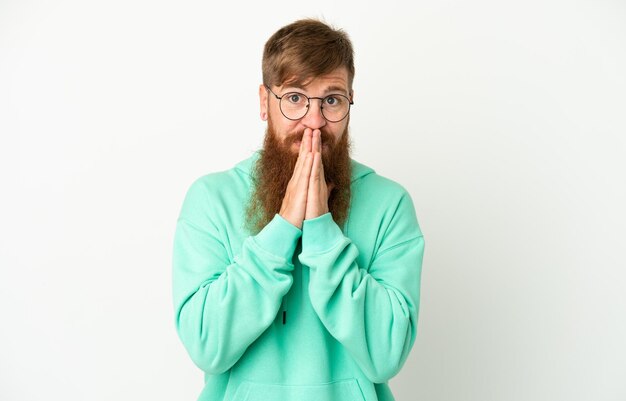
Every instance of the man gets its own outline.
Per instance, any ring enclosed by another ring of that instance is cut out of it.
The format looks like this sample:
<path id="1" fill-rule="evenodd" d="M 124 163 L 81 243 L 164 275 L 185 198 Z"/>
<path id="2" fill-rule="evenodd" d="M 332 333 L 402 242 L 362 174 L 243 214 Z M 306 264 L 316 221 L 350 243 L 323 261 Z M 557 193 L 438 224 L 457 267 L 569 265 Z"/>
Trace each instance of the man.
<path id="1" fill-rule="evenodd" d="M 205 386 L 199 400 L 304 401 L 394 400 L 386 382 L 400 370 L 415 340 L 424 242 L 411 199 L 403 187 L 350 158 L 348 131 L 354 69 L 352 45 L 346 34 L 315 20 L 299 20 L 278 30 L 266 43 L 263 58 L 263 83 L 260 87 L 260 117 L 268 123 L 263 149 L 229 170 L 199 177 L 188 189 L 177 224 L 173 254 L 173 283 L 177 331 L 192 360 L 205 372 Z"/>

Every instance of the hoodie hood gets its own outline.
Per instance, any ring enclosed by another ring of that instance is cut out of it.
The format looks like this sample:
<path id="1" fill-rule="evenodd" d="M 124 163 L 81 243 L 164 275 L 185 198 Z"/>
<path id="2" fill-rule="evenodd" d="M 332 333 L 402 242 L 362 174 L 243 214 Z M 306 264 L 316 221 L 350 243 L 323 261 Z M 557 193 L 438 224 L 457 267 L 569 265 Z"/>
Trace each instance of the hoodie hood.
<path id="1" fill-rule="evenodd" d="M 359 179 L 376 171 L 372 168 L 358 162 L 351 158 L 351 170 L 352 168 L 351 177 L 351 182 L 354 182 Z M 258 150 L 252 154 L 252 156 L 238 163 L 235 167 L 237 170 L 241 171 L 247 175 L 251 175 L 252 168 L 260 156 L 260 151 Z"/>

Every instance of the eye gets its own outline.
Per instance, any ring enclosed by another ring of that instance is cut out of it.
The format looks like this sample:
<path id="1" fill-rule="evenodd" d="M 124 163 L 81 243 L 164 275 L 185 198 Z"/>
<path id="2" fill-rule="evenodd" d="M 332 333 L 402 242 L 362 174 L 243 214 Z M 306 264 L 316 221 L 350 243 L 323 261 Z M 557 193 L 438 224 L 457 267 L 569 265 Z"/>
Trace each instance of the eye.
<path id="1" fill-rule="evenodd" d="M 291 93 L 286 95 L 287 100 L 291 103 L 295 104 L 303 102 L 302 101 L 303 97 L 301 94 L 295 93 Z"/>
<path id="2" fill-rule="evenodd" d="M 329 105 L 330 106 L 338 106 L 340 103 L 341 105 L 341 97 L 333 95 L 332 95 L 325 98 L 325 104 Z"/>

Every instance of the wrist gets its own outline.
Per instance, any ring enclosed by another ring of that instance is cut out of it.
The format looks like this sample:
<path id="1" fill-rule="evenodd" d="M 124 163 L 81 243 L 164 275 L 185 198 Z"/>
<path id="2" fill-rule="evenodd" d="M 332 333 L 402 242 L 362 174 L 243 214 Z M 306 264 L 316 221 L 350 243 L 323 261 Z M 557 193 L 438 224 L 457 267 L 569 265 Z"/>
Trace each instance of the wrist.
<path id="1" fill-rule="evenodd" d="M 280 217 L 281 217 L 295 227 L 301 230 L 302 228 L 302 220 L 292 218 L 289 214 L 283 211 L 279 212 Z"/>

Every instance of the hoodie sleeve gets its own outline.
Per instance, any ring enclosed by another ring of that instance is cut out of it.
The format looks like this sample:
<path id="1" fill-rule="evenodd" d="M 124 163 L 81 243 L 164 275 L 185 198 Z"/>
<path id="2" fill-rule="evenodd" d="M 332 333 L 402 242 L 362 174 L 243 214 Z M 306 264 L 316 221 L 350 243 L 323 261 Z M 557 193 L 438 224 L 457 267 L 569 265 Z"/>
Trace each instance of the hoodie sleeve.
<path id="1" fill-rule="evenodd" d="M 371 221 L 372 225 L 382 227 L 371 235 L 383 235 L 382 240 L 368 267 L 357 265 L 358 248 L 341 230 L 333 220 L 330 213 L 305 221 L 303 225 L 303 250 L 299 257 L 302 264 L 310 268 L 309 293 L 313 307 L 327 329 L 348 351 L 368 378 L 375 383 L 385 382 L 398 373 L 404 363 L 415 340 L 418 315 L 421 273 L 424 245 L 424 240 L 417 221 L 412 201 L 408 193 L 404 193 L 396 204 L 388 223 Z"/>
<path id="2" fill-rule="evenodd" d="M 269 327 L 275 318 L 283 297 L 292 285 L 292 258 L 301 231 L 278 215 L 256 235 L 249 237 L 243 242 L 240 253 L 230 258 L 224 243 L 225 234 L 211 214 L 220 209 L 212 200 L 217 196 L 211 196 L 204 183 L 198 180 L 190 188 L 185 198 L 176 226 L 173 250 L 173 292 L 177 333 L 194 363 L 208 374 L 220 374 L 231 368 L 243 354 L 249 345 Z"/>

